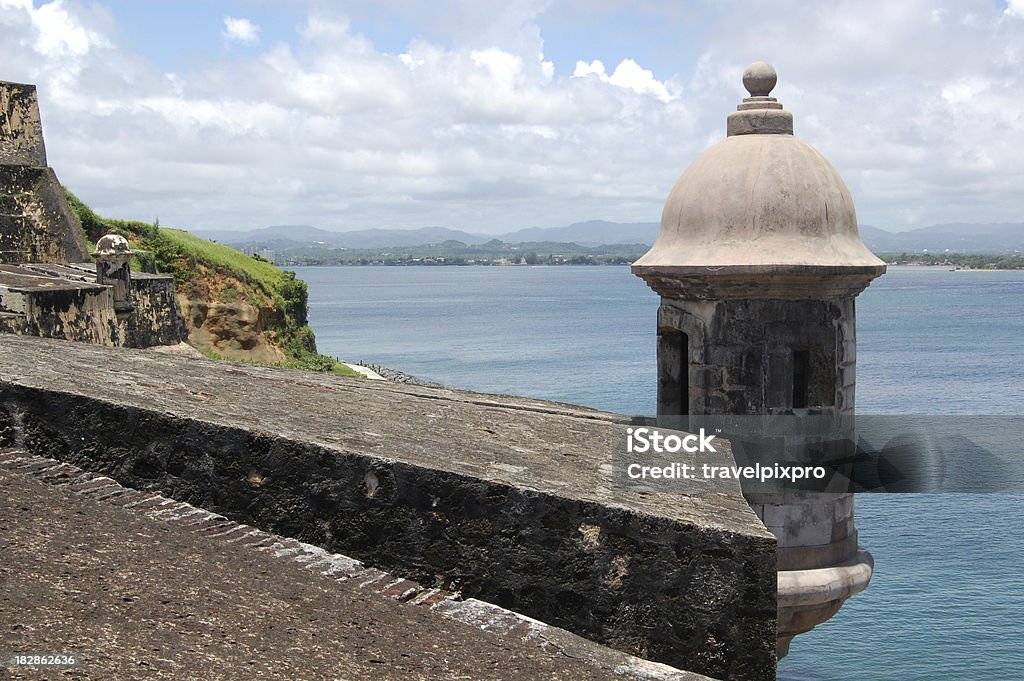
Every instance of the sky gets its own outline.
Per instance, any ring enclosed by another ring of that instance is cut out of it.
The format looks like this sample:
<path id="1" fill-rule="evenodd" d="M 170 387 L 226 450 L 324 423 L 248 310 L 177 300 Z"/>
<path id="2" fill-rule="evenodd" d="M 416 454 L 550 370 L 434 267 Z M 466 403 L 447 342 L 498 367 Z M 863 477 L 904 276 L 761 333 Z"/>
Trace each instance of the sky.
<path id="1" fill-rule="evenodd" d="M 185 0 L 0 0 L 0 79 L 37 84 L 49 162 L 65 185 L 103 215 L 193 229 L 250 229 L 279 224 L 308 224 L 331 230 L 441 226 L 488 234 L 597 219 L 655 223 L 673 183 L 700 153 L 724 137 L 726 116 L 742 98 L 741 72 L 753 60 L 768 60 L 780 74 L 774 94 L 795 116 L 795 133 L 821 151 L 846 179 L 863 223 L 898 231 L 942 222 L 1024 222 L 1024 0 L 748 1 L 669 2 L 600 0 L 411 1 Z"/>

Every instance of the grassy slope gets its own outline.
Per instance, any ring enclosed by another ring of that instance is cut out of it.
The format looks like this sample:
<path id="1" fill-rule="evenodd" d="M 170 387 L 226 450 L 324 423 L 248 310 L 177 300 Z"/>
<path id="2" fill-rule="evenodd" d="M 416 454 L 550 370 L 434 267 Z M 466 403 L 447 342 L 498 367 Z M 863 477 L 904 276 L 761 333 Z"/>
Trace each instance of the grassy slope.
<path id="1" fill-rule="evenodd" d="M 293 272 L 284 271 L 261 259 L 248 256 L 230 247 L 207 241 L 182 230 L 162 228 L 147 223 L 101 218 L 71 193 L 67 192 L 69 203 L 79 218 L 87 241 L 92 246 L 102 235 L 113 232 L 123 235 L 140 252 L 132 266 L 145 271 L 154 271 L 173 275 L 179 290 L 194 298 L 219 301 L 245 300 L 259 308 L 272 308 L 274 313 L 265 333 L 269 342 L 278 347 L 287 358 L 283 365 L 319 371 L 329 371 L 345 375 L 356 375 L 353 371 L 334 359 L 316 352 L 315 335 L 307 322 L 307 288 L 304 282 L 296 278 Z"/>

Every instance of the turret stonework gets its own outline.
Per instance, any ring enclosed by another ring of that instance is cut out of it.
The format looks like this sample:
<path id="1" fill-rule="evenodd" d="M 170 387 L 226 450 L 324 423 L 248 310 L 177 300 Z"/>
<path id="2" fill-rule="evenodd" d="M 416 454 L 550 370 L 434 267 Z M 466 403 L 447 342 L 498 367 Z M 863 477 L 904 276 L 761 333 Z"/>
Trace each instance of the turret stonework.
<path id="1" fill-rule="evenodd" d="M 134 254 L 125 238 L 116 234 L 109 234 L 100 238 L 92 255 L 96 262 L 96 284 L 112 286 L 114 308 L 117 314 L 125 314 L 130 312 L 134 309 L 131 292 L 131 275 L 130 260 Z"/>
<path id="2" fill-rule="evenodd" d="M 658 317 L 658 417 L 737 415 L 852 416 L 854 412 L 856 348 L 855 299 L 886 267 L 860 240 L 853 201 L 840 175 L 818 151 L 793 135 L 793 117 L 770 93 L 778 80 L 774 68 L 759 61 L 746 69 L 742 80 L 749 94 L 728 117 L 726 138 L 700 155 L 682 175 L 666 200 L 659 235 L 653 247 L 631 269 L 662 297 Z M 859 548 L 853 522 L 853 495 L 782 491 L 777 494 L 747 494 L 747 500 L 778 541 L 778 657 L 785 655 L 794 636 L 833 616 L 846 598 L 866 587 L 872 572 L 871 554 Z"/>

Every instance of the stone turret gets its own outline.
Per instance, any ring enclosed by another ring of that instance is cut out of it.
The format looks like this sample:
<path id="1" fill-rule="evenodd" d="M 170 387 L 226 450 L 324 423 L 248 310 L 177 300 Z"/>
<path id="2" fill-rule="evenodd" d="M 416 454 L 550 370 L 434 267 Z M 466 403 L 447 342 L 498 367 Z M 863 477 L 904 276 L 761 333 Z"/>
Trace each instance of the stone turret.
<path id="1" fill-rule="evenodd" d="M 840 175 L 818 151 L 793 135 L 793 116 L 770 94 L 778 79 L 774 69 L 762 61 L 748 66 L 742 80 L 749 94 L 727 118 L 727 137 L 697 158 L 678 180 L 665 203 L 659 236 L 651 250 L 633 264 L 633 271 L 662 297 L 658 317 L 658 417 L 725 415 L 828 417 L 847 424 L 854 411 L 856 346 L 854 298 L 886 269 L 860 240 L 853 201 Z M 866 587 L 872 572 L 872 556 L 857 545 L 852 494 L 784 491 L 746 495 L 748 502 L 778 541 L 778 657 L 786 655 L 792 637 L 831 617 L 848 597 Z M 852 431 L 837 433 L 852 442 Z"/>
<path id="2" fill-rule="evenodd" d="M 96 262 L 96 284 L 112 286 L 113 303 L 115 311 L 119 314 L 130 313 L 134 308 L 132 300 L 130 259 L 134 254 L 125 238 L 117 234 L 109 234 L 100 238 L 92 255 Z"/>

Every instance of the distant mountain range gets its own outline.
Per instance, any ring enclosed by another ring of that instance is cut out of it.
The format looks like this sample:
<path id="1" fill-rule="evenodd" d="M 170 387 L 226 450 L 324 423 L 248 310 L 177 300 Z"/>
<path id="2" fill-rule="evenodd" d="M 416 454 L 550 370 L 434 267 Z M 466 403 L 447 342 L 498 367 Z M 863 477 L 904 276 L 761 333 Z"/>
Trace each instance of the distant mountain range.
<path id="1" fill-rule="evenodd" d="M 530 228 L 497 235 L 485 235 L 439 227 L 427 227 L 409 230 L 370 229 L 340 232 L 326 230 L 307 225 L 278 225 L 250 231 L 197 231 L 202 237 L 240 248 L 262 248 L 277 250 L 316 245 L 322 247 L 359 250 L 420 246 L 456 241 L 470 246 L 483 244 L 496 240 L 509 244 L 532 242 L 555 242 L 585 245 L 652 244 L 658 233 L 659 223 L 623 223 L 596 220 L 551 228 Z M 873 251 L 881 253 L 918 252 L 925 250 L 976 253 L 1008 253 L 1024 251 L 1024 223 L 948 223 L 902 232 L 893 232 L 866 225 L 860 227 L 861 237 Z"/>
<path id="2" fill-rule="evenodd" d="M 932 251 L 946 251 L 968 253 L 1011 253 L 1024 251 L 1024 223 L 947 223 L 901 232 L 892 232 L 866 225 L 859 226 L 862 239 L 874 252 L 889 253 Z"/>
<path id="3" fill-rule="evenodd" d="M 469 245 L 478 245 L 497 240 L 507 243 L 537 242 L 541 241 L 601 245 L 636 243 L 650 244 L 657 237 L 659 223 L 619 223 L 597 220 L 552 228 L 529 228 L 503 234 L 478 234 L 441 227 L 426 227 L 408 230 L 373 229 L 339 232 L 326 230 L 307 225 L 279 225 L 248 231 L 204 230 L 195 232 L 201 237 L 237 247 L 262 247 L 277 249 L 316 244 L 336 248 L 359 249 L 375 249 L 387 247 L 407 247 L 442 243 L 448 241 L 457 241 Z"/>

